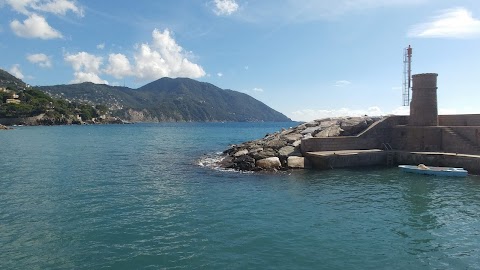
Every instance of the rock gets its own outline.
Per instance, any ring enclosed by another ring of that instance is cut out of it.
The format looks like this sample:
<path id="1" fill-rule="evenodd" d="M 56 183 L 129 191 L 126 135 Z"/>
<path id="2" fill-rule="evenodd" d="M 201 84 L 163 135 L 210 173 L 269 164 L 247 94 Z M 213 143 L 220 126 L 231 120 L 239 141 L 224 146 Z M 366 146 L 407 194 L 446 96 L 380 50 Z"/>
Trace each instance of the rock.
<path id="1" fill-rule="evenodd" d="M 269 148 L 265 148 L 257 153 L 253 154 L 253 157 L 257 160 L 263 159 L 271 157 L 273 157 L 277 156 L 278 152 L 273 149 Z"/>
<path id="2" fill-rule="evenodd" d="M 289 156 L 295 151 L 295 147 L 291 146 L 286 146 L 278 150 L 278 152 L 279 156 L 283 156 L 285 157 Z"/>
<path id="3" fill-rule="evenodd" d="M 295 168 L 302 169 L 307 167 L 309 166 L 308 161 L 304 157 L 290 156 L 287 160 L 288 168 Z M 306 165 L 307 162 L 307 166 Z"/>
<path id="4" fill-rule="evenodd" d="M 302 137 L 302 135 L 300 134 L 288 134 L 290 135 L 286 135 L 282 138 L 288 143 L 292 143 L 296 141 L 301 139 Z"/>
<path id="5" fill-rule="evenodd" d="M 320 127 L 325 128 L 336 125 L 338 125 L 339 121 L 340 120 L 333 120 L 330 118 L 326 119 L 325 119 L 320 122 Z"/>
<path id="6" fill-rule="evenodd" d="M 309 127 L 302 131 L 301 134 L 306 134 L 313 133 L 317 132 L 317 131 L 322 129 L 322 127 L 317 125 L 318 126 L 310 127 Z"/>
<path id="7" fill-rule="evenodd" d="M 271 148 L 274 149 L 279 149 L 287 145 L 288 144 L 284 141 L 277 139 L 273 139 L 275 140 L 270 141 L 265 144 L 266 146 Z"/>
<path id="8" fill-rule="evenodd" d="M 237 157 L 248 154 L 249 151 L 246 149 L 242 149 L 244 150 L 241 150 L 235 153 L 234 156 Z"/>
<path id="9" fill-rule="evenodd" d="M 313 127 L 318 126 L 318 122 L 314 121 L 310 121 L 312 122 L 308 122 L 302 125 L 306 126 L 304 127 Z"/>
<path id="10" fill-rule="evenodd" d="M 263 151 L 264 148 L 260 147 L 255 147 L 257 148 L 252 148 L 248 150 L 248 154 L 251 155 L 251 156 L 256 154 L 262 151 Z"/>
<path id="11" fill-rule="evenodd" d="M 335 137 L 340 135 L 343 130 L 337 125 L 333 126 L 331 126 L 323 130 L 315 135 L 315 137 Z"/>
<path id="12" fill-rule="evenodd" d="M 7 130 L 12 129 L 8 127 L 0 124 L 0 130 Z"/>
<path id="13" fill-rule="evenodd" d="M 293 141 L 292 146 L 297 147 L 301 145 L 301 140 L 298 140 L 294 142 Z"/>
<path id="14" fill-rule="evenodd" d="M 312 134 L 310 132 L 309 134 L 305 134 L 303 137 L 303 139 L 306 139 L 313 138 Z"/>
<path id="15" fill-rule="evenodd" d="M 354 117 L 343 120 L 339 126 L 344 130 L 344 134 L 342 135 L 349 136 L 356 135 L 366 129 L 368 126 L 366 119 L 362 117 Z"/>
<path id="16" fill-rule="evenodd" d="M 281 167 L 281 163 L 279 158 L 277 157 L 272 157 L 268 158 L 259 160 L 256 161 L 256 166 L 263 169 L 277 169 Z"/>
<path id="17" fill-rule="evenodd" d="M 234 164 L 233 168 L 244 171 L 250 171 L 254 169 L 255 167 L 255 160 L 254 158 L 247 155 L 243 155 L 233 160 Z"/>
<path id="18" fill-rule="evenodd" d="M 221 167 L 228 168 L 233 168 L 235 167 L 235 163 L 232 161 L 234 160 L 233 157 L 227 156 L 221 160 L 219 164 Z"/>

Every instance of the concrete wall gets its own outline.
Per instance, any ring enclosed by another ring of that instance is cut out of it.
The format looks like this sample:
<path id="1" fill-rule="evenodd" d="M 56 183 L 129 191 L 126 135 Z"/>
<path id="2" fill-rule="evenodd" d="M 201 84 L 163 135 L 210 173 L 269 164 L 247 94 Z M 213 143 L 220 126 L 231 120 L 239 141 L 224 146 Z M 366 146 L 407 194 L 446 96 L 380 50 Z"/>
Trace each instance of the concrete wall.
<path id="1" fill-rule="evenodd" d="M 444 130 L 442 137 L 442 148 L 444 152 L 452 153 L 456 153 L 476 155 L 480 155 L 480 148 L 478 143 L 480 138 L 480 127 L 458 127 L 456 128 L 450 128 L 454 131 L 454 135 L 446 130 Z"/>
<path id="2" fill-rule="evenodd" d="M 480 146 L 480 126 L 473 126 L 469 127 L 461 126 L 453 126 L 451 127 L 450 127 L 454 132 L 468 140 L 473 144 L 476 146 Z"/>
<path id="3" fill-rule="evenodd" d="M 394 143 L 393 147 L 397 150 L 414 151 L 442 151 L 442 138 L 443 132 L 442 128 L 436 127 L 419 127 L 409 126 L 407 127 L 396 127 L 393 138 Z"/>
<path id="4" fill-rule="evenodd" d="M 329 151 L 339 150 L 364 149 L 369 149 L 378 148 L 379 141 L 374 138 L 361 138 L 353 136 L 348 137 L 340 137 L 318 138 L 314 138 L 302 140 L 301 146 L 302 152 Z"/>
<path id="5" fill-rule="evenodd" d="M 382 165 L 386 165 L 387 156 L 387 152 L 380 151 L 382 152 L 366 153 L 360 153 L 353 155 L 343 155 L 317 156 L 312 156 L 307 154 L 306 157 L 315 169 L 332 169 L 337 168 L 356 167 L 367 166 Z"/>
<path id="6" fill-rule="evenodd" d="M 465 115 L 440 115 L 439 118 L 439 125 L 442 126 L 480 126 L 480 114 L 467 114 Z"/>

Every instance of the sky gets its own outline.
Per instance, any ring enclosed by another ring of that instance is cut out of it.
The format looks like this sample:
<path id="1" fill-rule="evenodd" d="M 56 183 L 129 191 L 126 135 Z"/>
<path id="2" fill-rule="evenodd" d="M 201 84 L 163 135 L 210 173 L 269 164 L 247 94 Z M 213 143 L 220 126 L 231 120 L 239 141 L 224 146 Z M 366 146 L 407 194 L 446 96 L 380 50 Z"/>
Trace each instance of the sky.
<path id="1" fill-rule="evenodd" d="M 480 49 L 480 1 L 474 0 L 142 0 L 135 1 L 90 0 L 0 0 L 0 67 L 32 85 L 51 85 L 77 83 L 88 81 L 136 88 L 162 77 L 186 77 L 213 84 L 223 89 L 231 89 L 248 94 L 294 120 L 303 121 L 335 116 L 407 114 L 410 108 L 402 106 L 403 58 L 404 50 L 409 44 L 413 47 L 412 73 L 438 73 L 438 105 L 440 114 L 480 113 L 479 101 Z"/>

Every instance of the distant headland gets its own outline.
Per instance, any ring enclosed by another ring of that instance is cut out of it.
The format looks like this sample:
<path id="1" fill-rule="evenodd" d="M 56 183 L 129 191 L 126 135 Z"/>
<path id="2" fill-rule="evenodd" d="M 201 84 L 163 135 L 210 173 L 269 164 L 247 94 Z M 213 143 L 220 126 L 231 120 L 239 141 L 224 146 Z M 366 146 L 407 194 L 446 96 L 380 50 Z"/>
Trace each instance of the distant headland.
<path id="1" fill-rule="evenodd" d="M 184 78 L 162 78 L 137 89 L 100 84 L 86 83 L 63 85 L 33 87 L 5 71 L 0 69 L 0 124 L 9 125 L 20 124 L 31 125 L 94 124 L 103 123 L 166 122 L 288 122 L 292 120 L 261 102 L 246 94 L 228 89 L 221 89 L 211 84 Z"/>

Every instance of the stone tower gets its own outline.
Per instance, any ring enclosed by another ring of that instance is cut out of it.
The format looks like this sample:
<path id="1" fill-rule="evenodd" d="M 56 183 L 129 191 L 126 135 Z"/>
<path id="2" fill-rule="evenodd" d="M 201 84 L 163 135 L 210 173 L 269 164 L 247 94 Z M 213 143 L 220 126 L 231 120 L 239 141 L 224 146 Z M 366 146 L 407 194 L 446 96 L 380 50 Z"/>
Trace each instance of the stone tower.
<path id="1" fill-rule="evenodd" d="M 437 80 L 438 74 L 434 73 L 426 73 L 422 74 L 417 74 L 412 76 L 412 98 L 410 106 L 410 115 L 408 123 L 411 126 L 438 126 L 438 118 L 437 95 Z"/>

